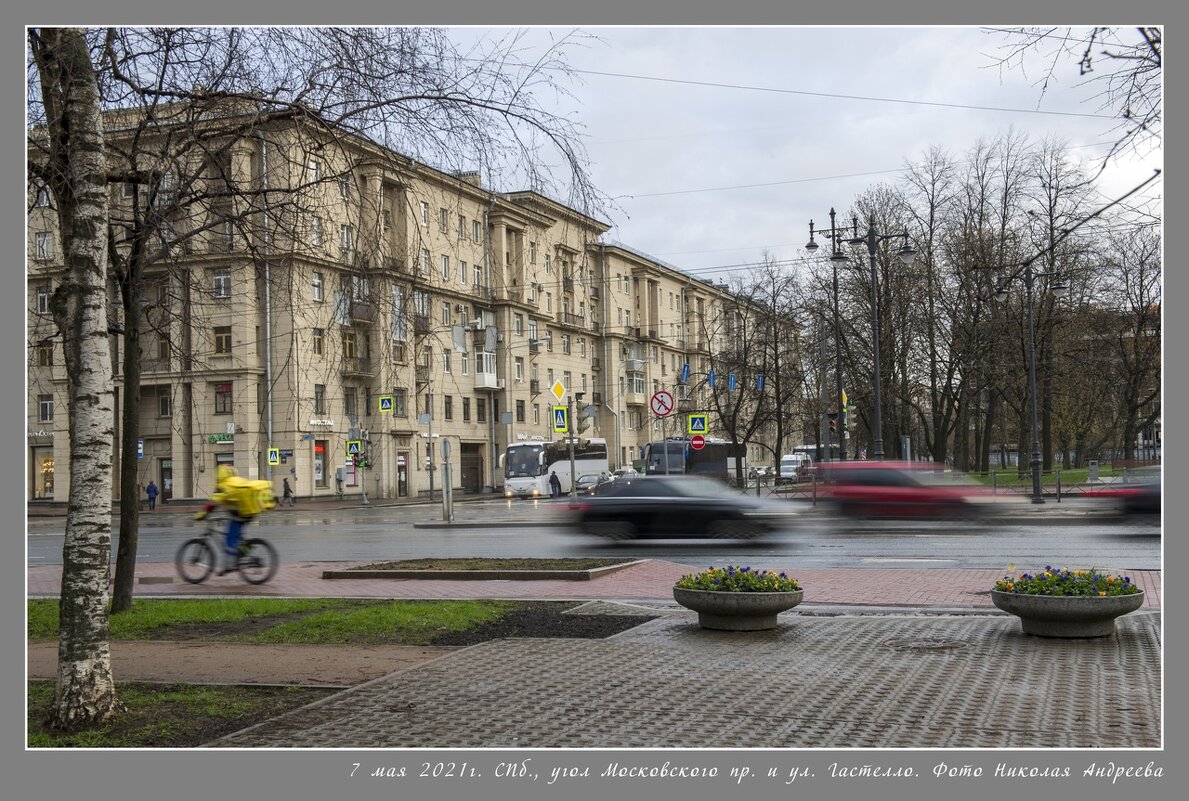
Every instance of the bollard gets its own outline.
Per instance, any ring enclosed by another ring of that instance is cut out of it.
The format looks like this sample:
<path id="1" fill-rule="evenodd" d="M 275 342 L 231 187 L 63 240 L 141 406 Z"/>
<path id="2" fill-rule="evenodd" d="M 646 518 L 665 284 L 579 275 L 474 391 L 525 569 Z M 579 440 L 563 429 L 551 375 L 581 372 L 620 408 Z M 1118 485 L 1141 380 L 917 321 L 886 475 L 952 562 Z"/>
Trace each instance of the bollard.
<path id="1" fill-rule="evenodd" d="M 1055 471 L 1056 483 L 1056 499 L 1057 503 L 1061 503 L 1061 485 L 1060 470 Z"/>

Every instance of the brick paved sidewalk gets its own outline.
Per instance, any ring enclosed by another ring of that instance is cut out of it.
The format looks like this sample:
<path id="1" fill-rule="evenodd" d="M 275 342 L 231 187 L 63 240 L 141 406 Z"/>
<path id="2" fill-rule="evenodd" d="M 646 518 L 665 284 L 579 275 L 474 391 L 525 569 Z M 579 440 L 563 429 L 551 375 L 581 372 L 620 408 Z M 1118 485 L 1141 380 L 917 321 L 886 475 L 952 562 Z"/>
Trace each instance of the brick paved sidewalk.
<path id="1" fill-rule="evenodd" d="M 335 597 L 559 599 L 627 599 L 672 601 L 671 587 L 676 579 L 695 570 L 688 565 L 659 560 L 646 560 L 626 569 L 587 581 L 562 580 L 508 581 L 417 579 L 322 579 L 323 571 L 345 568 L 357 563 L 313 562 L 282 564 L 273 581 L 258 587 L 246 584 L 235 574 L 211 578 L 199 586 L 180 581 L 171 563 L 137 564 L 136 596 L 206 596 Z M 787 570 L 805 588 L 805 604 L 892 607 L 937 607 L 951 609 L 994 609 L 988 592 L 1004 571 L 987 569 L 818 568 Z M 60 590 L 60 566 L 29 567 L 27 591 L 30 597 L 56 596 Z M 1145 608 L 1161 609 L 1161 571 L 1140 570 L 1128 574 L 1145 593 Z M 1022 565 L 1017 570 L 1031 569 Z"/>

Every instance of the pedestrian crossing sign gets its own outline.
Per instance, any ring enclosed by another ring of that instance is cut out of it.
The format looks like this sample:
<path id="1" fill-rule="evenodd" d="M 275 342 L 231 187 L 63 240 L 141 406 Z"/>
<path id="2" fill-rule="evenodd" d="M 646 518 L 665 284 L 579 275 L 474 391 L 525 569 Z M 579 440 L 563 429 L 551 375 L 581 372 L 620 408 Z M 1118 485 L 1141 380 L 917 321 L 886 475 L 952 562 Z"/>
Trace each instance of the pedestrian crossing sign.
<path id="1" fill-rule="evenodd" d="M 268 448 L 268 463 L 271 465 L 280 465 L 280 452 L 278 448 Z"/>
<path id="2" fill-rule="evenodd" d="M 569 429 L 568 422 L 568 408 L 563 405 L 552 406 L 553 420 L 553 431 L 559 433 L 568 433 Z"/>
<path id="3" fill-rule="evenodd" d="M 361 441 L 359 440 L 349 440 L 347 443 L 347 453 L 353 456 L 362 454 Z"/>
<path id="4" fill-rule="evenodd" d="M 378 398 L 378 409 L 379 413 L 392 413 L 393 409 L 394 399 L 393 395 L 380 395 Z"/>
<path id="5" fill-rule="evenodd" d="M 704 413 L 688 414 L 687 434 L 699 434 L 705 435 L 708 430 L 707 419 L 708 421 L 708 415 Z"/>

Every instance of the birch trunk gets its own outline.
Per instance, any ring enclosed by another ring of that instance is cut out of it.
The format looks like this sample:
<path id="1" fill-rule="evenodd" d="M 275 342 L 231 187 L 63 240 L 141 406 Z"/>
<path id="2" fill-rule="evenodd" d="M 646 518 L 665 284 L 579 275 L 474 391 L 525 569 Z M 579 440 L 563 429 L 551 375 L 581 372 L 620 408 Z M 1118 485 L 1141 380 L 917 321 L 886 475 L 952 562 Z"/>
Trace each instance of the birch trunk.
<path id="1" fill-rule="evenodd" d="M 113 441 L 113 375 L 108 339 L 106 230 L 108 217 L 102 123 L 97 85 L 84 30 L 64 28 L 30 31 L 31 47 L 36 59 L 46 111 L 51 181 L 58 202 L 64 275 L 51 300 L 51 310 L 63 342 L 67 375 L 71 483 L 63 554 L 58 671 L 50 723 L 61 730 L 76 730 L 103 723 L 119 709 L 111 668 L 108 621 Z"/>

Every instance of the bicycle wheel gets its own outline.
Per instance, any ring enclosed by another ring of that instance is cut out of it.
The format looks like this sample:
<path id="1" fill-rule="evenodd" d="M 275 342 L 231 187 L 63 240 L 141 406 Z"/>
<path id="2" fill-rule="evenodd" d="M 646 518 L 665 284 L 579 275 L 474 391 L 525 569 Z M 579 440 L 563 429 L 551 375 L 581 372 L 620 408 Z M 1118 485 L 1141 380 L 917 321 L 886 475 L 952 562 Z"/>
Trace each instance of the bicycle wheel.
<path id="1" fill-rule="evenodd" d="M 277 552 L 269 542 L 260 538 L 253 538 L 243 541 L 237 563 L 238 570 L 243 580 L 250 584 L 257 585 L 265 583 L 273 577 L 278 569 L 279 563 Z"/>
<path id="2" fill-rule="evenodd" d="M 188 583 L 197 584 L 206 580 L 214 569 L 216 564 L 216 554 L 205 538 L 194 538 L 185 542 L 179 549 L 176 556 L 175 563 L 179 575 Z"/>

